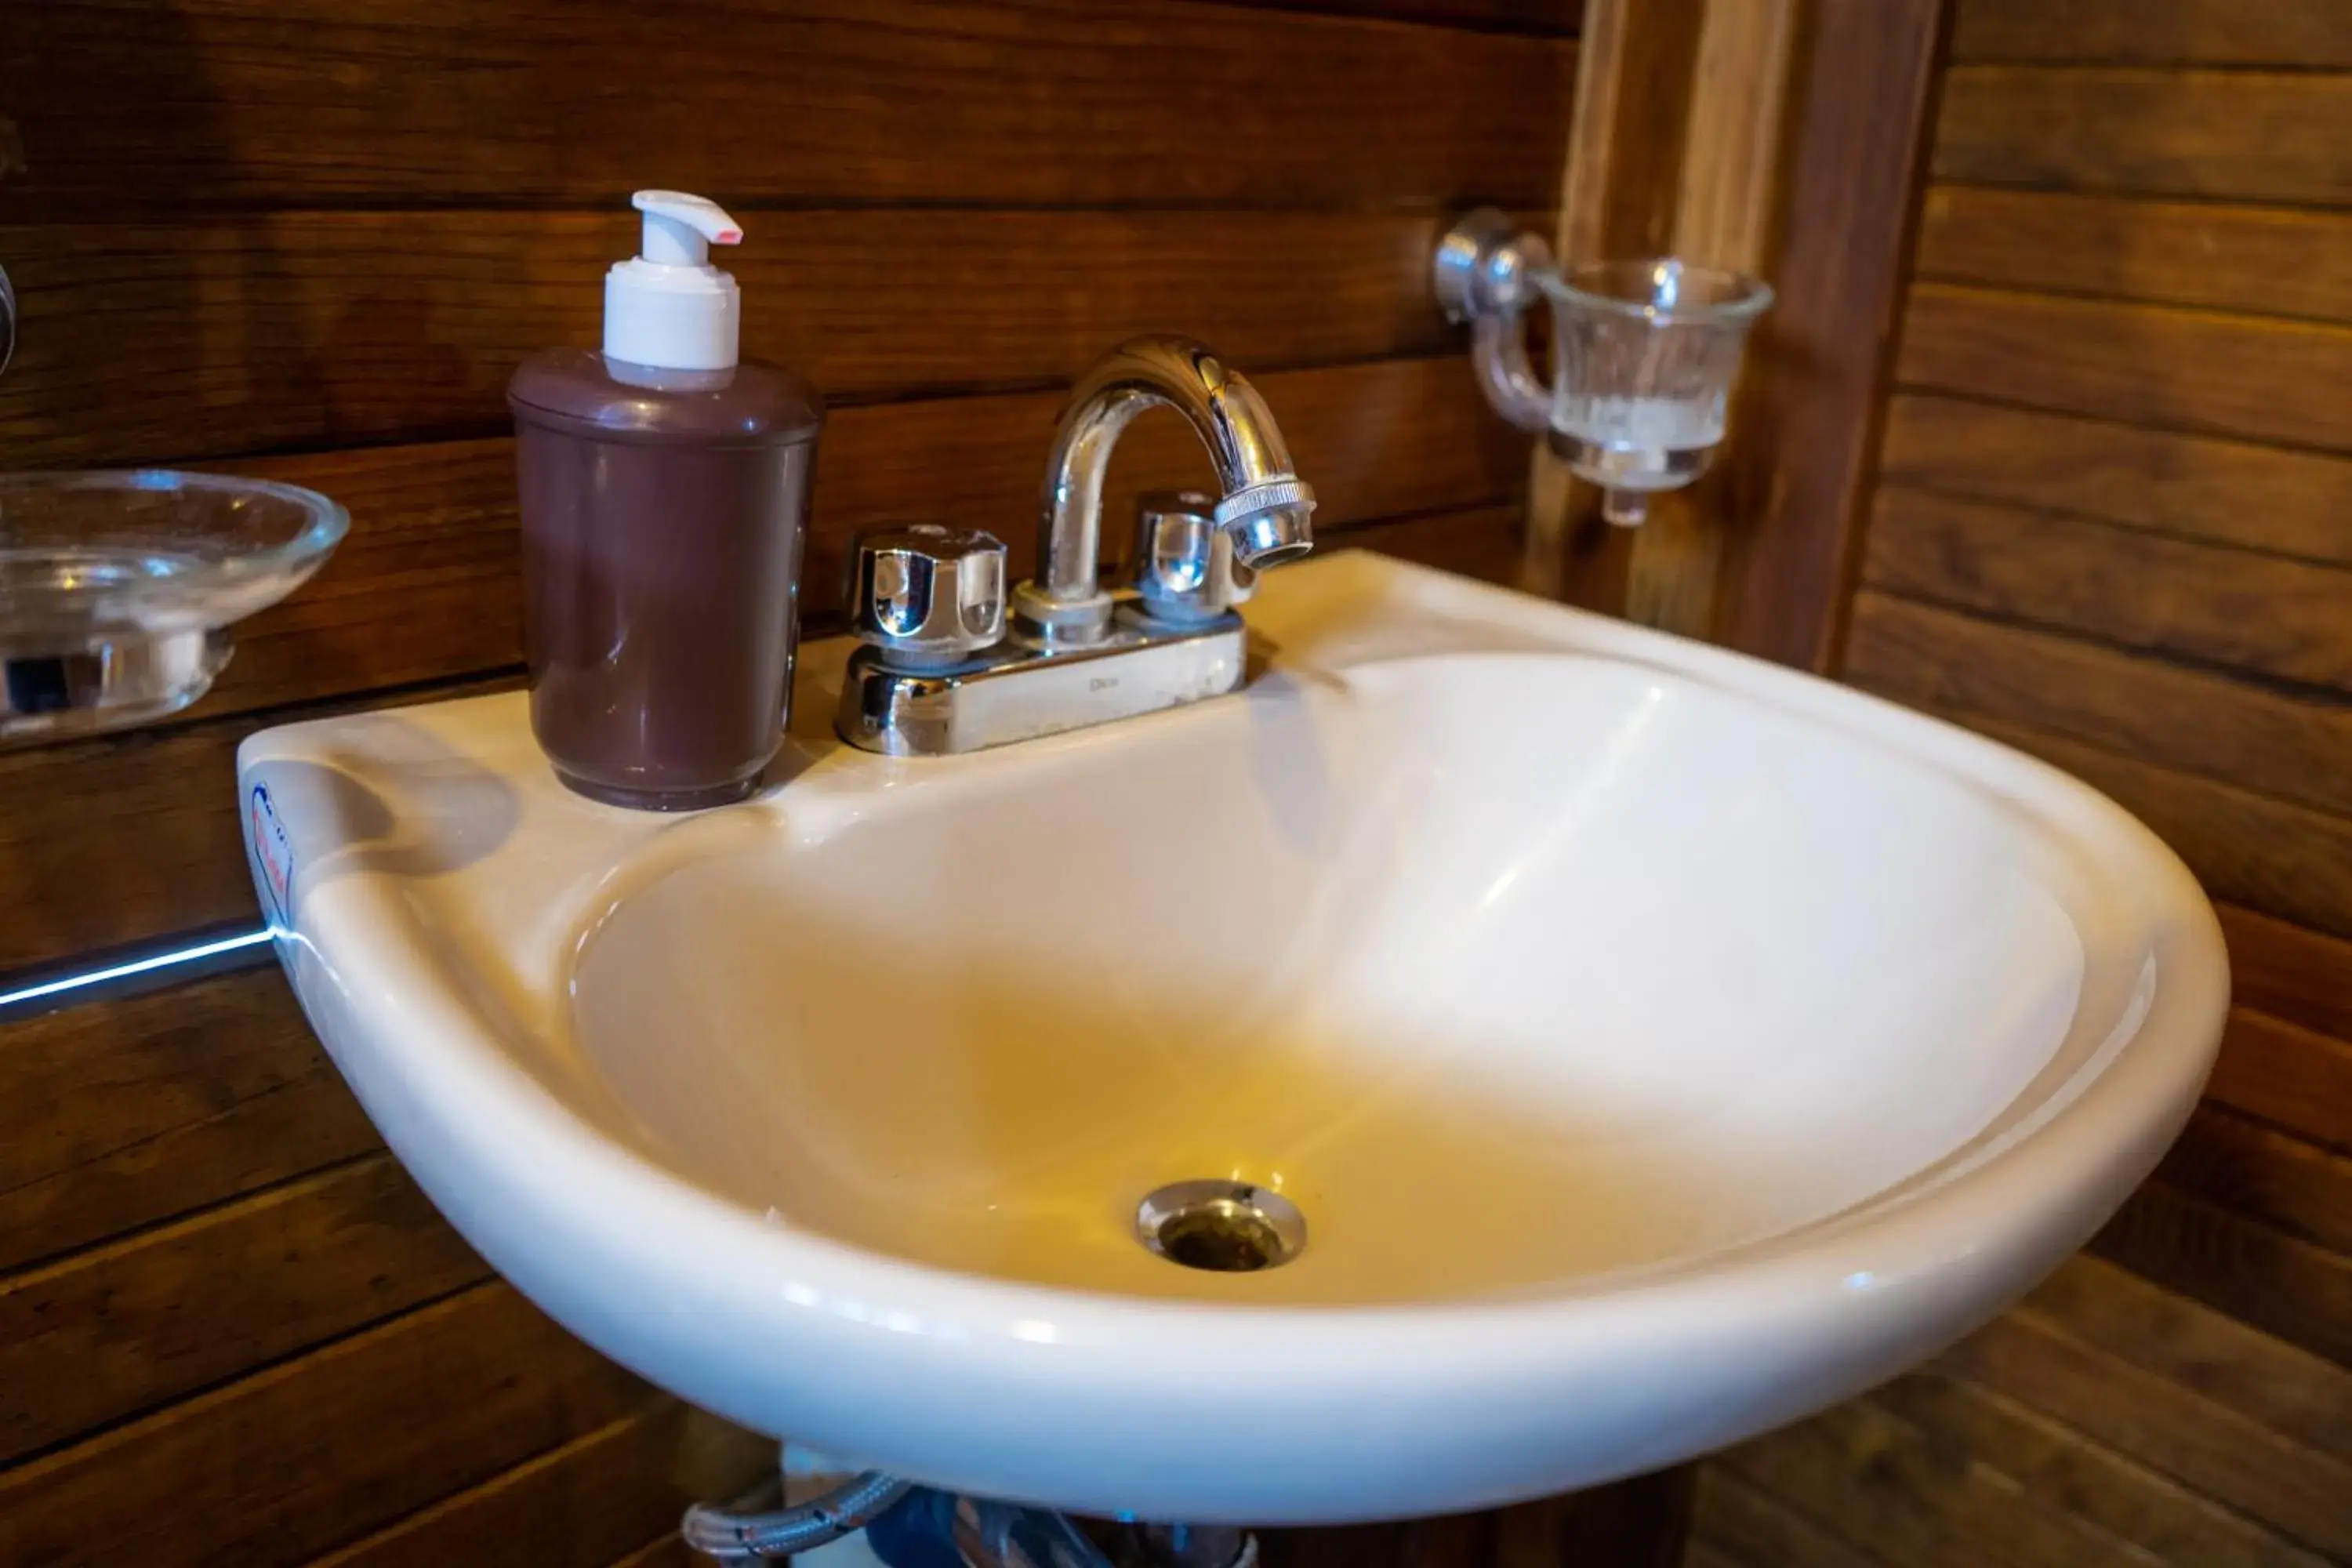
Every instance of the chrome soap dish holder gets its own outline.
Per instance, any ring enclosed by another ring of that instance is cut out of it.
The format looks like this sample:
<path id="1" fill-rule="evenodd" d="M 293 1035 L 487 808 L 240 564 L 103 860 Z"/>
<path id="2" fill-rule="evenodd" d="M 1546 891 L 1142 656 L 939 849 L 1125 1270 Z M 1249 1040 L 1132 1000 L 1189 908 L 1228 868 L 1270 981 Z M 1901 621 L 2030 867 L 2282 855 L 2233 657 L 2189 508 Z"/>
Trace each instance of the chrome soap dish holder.
<path id="1" fill-rule="evenodd" d="M 1725 437 L 1730 393 L 1738 374 L 1748 329 L 1774 299 L 1770 287 L 1751 276 L 1665 258 L 1560 265 L 1542 240 L 1496 209 L 1483 208 L 1465 215 L 1440 240 L 1432 267 L 1435 296 L 1448 320 L 1472 325 L 1474 365 L 1486 399 L 1507 420 L 1545 440 L 1578 477 L 1603 489 L 1605 518 L 1629 527 L 1643 521 L 1651 494 L 1685 486 L 1704 472 Z M 1556 374 L 1549 386 L 1530 366 L 1524 320 L 1540 300 L 1550 305 Z"/>

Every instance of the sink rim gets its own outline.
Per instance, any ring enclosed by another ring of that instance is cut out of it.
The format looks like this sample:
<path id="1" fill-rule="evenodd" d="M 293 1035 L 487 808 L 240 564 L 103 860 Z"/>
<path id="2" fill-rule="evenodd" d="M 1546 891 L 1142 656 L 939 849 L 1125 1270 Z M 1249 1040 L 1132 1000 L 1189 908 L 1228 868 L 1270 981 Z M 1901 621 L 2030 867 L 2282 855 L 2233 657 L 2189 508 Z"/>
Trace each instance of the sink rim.
<path id="1" fill-rule="evenodd" d="M 1129 1297 L 959 1274 L 764 1221 L 732 1200 L 614 1142 L 521 1067 L 439 969 L 390 889 L 354 878 L 303 912 L 303 934 L 286 947 L 299 994 L 387 1141 L 485 1256 L 607 1352 L 661 1342 L 664 1381 L 699 1383 L 689 1395 L 740 1420 L 772 1400 L 729 1398 L 729 1382 L 793 1385 L 872 1460 L 926 1445 L 809 1394 L 819 1345 L 960 1384 L 961 1396 L 1055 1406 L 1081 1426 L 1108 1384 L 1129 1415 L 1143 1402 L 1206 1420 L 1236 1331 L 1248 1338 L 1256 1408 L 1311 1407 L 1370 1356 L 1386 1367 L 1390 1400 L 1424 1414 L 1526 1399 L 1532 1382 L 1564 1394 L 1612 1387 L 1612 1363 L 1781 1352 L 1817 1372 L 1801 1407 L 1756 1396 L 1723 1427 L 1738 1436 L 1854 1390 L 1853 1369 L 1902 1365 L 1987 1317 L 2103 1222 L 2177 1134 L 2210 1068 L 2228 994 L 2218 922 L 2185 867 L 2122 809 L 2042 763 L 1919 714 L 1756 661 L 1385 561 L 1370 576 L 1477 614 L 1545 621 L 1556 648 L 1649 663 L 1738 695 L 1800 710 L 2003 786 L 2000 793 L 2053 821 L 2070 821 L 2101 873 L 2137 886 L 2165 981 L 2129 1040 L 2071 1078 L 2042 1121 L 1989 1151 L 1976 1140 L 1934 1168 L 1833 1216 L 1722 1252 L 1483 1300 L 1269 1306 Z M 1253 1504 L 1176 1510 L 1164 1517 L 1305 1521 L 1386 1516 L 1361 1505 L 1363 1486 L 1307 1486 L 1277 1465 Z M 582 1263 L 664 1279 L 662 1297 L 739 1325 L 720 1365 L 686 1369 L 700 1334 L 583 1284 Z M 1391 1485 L 1395 1513 L 1471 1507 L 1556 1489 L 1491 1456 L 1475 1478 L 1434 1465 L 1423 1485 Z M 1010 1448 L 960 1475 L 913 1466 L 929 1479 L 1099 1509 L 1106 1497 L 1013 1460 Z M 1577 1472 L 1584 1482 L 1684 1457 L 1671 1437 L 1621 1443 L 1614 1472 Z M 240 775 L 287 752 L 297 731 L 267 731 L 240 754 Z M 1214 1487 L 1180 1472 L 1161 1479 L 1168 1503 L 1207 1500 Z M 902 1423 L 922 1400 L 897 1399 Z"/>

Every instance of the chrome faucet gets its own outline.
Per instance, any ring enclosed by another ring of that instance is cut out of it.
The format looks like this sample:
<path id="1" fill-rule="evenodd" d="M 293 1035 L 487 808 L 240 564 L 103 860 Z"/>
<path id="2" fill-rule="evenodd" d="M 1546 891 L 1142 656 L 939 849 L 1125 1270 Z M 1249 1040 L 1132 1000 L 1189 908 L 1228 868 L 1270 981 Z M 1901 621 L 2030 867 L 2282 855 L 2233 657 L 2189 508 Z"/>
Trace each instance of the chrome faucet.
<path id="1" fill-rule="evenodd" d="M 1103 359 L 1075 386 L 1053 442 L 1042 505 L 1037 575 L 1005 594 L 1005 546 L 985 531 L 921 524 L 864 534 L 853 551 L 850 611 L 862 647 L 850 657 L 835 725 L 844 738 L 862 749 L 908 756 L 973 751 L 1228 693 L 1244 679 L 1244 627 L 1234 607 L 1249 596 L 1256 572 L 1295 560 L 1311 550 L 1312 489 L 1296 475 L 1277 425 L 1250 384 L 1202 345 L 1176 336 L 1131 339 Z M 1102 483 L 1116 442 L 1137 415 L 1157 405 L 1183 416 L 1209 452 L 1222 495 L 1160 494 L 1143 498 L 1129 584 L 1108 592 L 1099 583 Z"/>
<path id="2" fill-rule="evenodd" d="M 1014 606 L 1025 630 L 1045 641 L 1083 643 L 1098 640 L 1112 622 L 1113 602 L 1098 584 L 1101 491 L 1111 452 L 1130 422 L 1148 407 L 1166 406 L 1183 416 L 1208 451 L 1223 494 L 1213 510 L 1213 533 L 1224 537 L 1234 563 L 1247 572 L 1277 566 L 1311 550 L 1312 492 L 1292 471 L 1288 451 L 1273 416 L 1252 385 L 1202 344 L 1177 336 L 1150 336 L 1130 340 L 1104 358 L 1074 388 L 1051 449 L 1042 510 L 1036 577 L 1015 591 Z"/>

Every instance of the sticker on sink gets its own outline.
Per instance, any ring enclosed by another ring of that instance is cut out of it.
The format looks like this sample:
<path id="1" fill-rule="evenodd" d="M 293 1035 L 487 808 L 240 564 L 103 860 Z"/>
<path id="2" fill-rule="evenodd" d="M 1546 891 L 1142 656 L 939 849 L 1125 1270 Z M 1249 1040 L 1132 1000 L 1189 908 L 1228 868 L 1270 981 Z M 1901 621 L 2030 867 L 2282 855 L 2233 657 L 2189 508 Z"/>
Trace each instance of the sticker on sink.
<path id="1" fill-rule="evenodd" d="M 249 841 L 272 930 L 289 930 L 295 864 L 289 838 L 278 817 L 267 784 L 256 784 L 249 795 Z"/>

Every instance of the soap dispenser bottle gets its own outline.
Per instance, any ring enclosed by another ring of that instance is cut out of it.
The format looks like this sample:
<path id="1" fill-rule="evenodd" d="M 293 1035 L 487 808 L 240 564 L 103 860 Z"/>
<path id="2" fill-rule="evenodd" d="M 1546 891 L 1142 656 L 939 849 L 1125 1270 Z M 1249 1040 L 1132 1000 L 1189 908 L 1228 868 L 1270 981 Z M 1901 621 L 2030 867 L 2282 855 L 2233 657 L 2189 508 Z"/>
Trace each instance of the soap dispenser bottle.
<path id="1" fill-rule="evenodd" d="M 734 278 L 709 262 L 708 247 L 740 243 L 740 228 L 713 202 L 680 192 L 638 191 L 632 204 L 644 216 L 641 254 L 613 265 L 605 279 L 603 348 L 545 351 L 520 365 L 508 392 L 516 422 L 531 725 L 558 777 L 576 792 L 614 805 L 657 810 L 693 810 L 745 797 L 782 742 L 797 637 L 797 587 L 822 404 L 811 386 L 787 370 L 738 358 L 740 296 Z"/>

